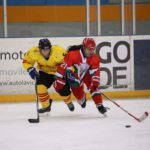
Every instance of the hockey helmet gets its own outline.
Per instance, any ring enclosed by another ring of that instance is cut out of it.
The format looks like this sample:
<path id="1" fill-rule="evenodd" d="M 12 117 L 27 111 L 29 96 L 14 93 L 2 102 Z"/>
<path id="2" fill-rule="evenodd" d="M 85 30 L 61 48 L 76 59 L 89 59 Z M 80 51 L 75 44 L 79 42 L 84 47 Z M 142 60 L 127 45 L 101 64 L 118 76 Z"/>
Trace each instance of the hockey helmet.
<path id="1" fill-rule="evenodd" d="M 52 46 L 50 41 L 47 39 L 40 39 L 39 42 L 39 47 L 40 49 L 44 49 L 49 48 L 50 50 Z"/>
<path id="2" fill-rule="evenodd" d="M 93 38 L 84 38 L 83 43 L 82 43 L 84 47 L 89 49 L 93 51 L 94 49 L 95 51 L 96 45 L 96 44 Z"/>

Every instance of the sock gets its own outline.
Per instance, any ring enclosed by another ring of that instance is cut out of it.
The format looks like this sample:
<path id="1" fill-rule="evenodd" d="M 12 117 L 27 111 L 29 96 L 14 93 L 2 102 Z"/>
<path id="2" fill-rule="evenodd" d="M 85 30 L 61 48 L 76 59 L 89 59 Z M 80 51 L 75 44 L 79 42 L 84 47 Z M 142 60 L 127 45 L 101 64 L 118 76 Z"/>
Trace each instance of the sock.
<path id="1" fill-rule="evenodd" d="M 68 104 L 72 102 L 71 99 L 71 94 L 67 96 L 61 96 L 65 103 Z"/>
<path id="2" fill-rule="evenodd" d="M 50 105 L 49 100 L 50 99 L 47 89 L 44 85 L 39 85 L 37 86 L 38 96 L 41 103 L 43 109 L 44 108 L 45 108 L 49 106 Z"/>

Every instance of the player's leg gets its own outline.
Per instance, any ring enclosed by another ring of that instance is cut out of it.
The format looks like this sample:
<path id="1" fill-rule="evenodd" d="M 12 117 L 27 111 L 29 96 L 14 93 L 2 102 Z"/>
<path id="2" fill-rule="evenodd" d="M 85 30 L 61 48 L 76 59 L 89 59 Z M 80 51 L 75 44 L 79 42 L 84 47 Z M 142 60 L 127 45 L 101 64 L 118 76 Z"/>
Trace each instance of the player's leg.
<path id="1" fill-rule="evenodd" d="M 85 108 L 86 106 L 86 95 L 84 91 L 84 87 L 82 82 L 81 85 L 77 87 L 71 87 L 72 91 L 74 95 L 77 99 L 78 104 L 81 105 L 82 108 Z"/>
<path id="2" fill-rule="evenodd" d="M 63 83 L 59 82 L 56 82 L 55 80 L 54 87 L 56 91 L 61 97 L 65 103 L 68 107 L 70 111 L 74 111 L 74 106 L 71 100 L 71 96 L 70 85 L 68 84 L 69 83 L 64 80 L 63 84 L 65 85 L 59 85 Z M 60 88 L 61 87 L 63 88 Z"/>
<path id="3" fill-rule="evenodd" d="M 101 94 L 99 90 L 100 89 L 96 89 L 91 91 L 90 91 L 92 98 L 95 103 L 97 108 L 100 113 L 104 114 L 107 110 L 103 105 L 103 99 Z M 89 73 L 85 73 L 87 74 L 85 75 L 83 80 L 87 87 L 89 89 L 91 85 L 91 80 L 92 82 L 91 77 Z"/>
<path id="4" fill-rule="evenodd" d="M 54 75 L 48 74 L 40 71 L 39 73 L 40 75 L 39 81 L 38 79 L 37 84 L 37 90 L 39 99 L 41 103 L 42 108 L 40 110 L 39 108 L 39 113 L 43 113 L 48 112 L 51 110 L 52 99 L 50 99 L 50 96 L 48 92 L 48 88 L 53 84 L 54 80 Z"/>

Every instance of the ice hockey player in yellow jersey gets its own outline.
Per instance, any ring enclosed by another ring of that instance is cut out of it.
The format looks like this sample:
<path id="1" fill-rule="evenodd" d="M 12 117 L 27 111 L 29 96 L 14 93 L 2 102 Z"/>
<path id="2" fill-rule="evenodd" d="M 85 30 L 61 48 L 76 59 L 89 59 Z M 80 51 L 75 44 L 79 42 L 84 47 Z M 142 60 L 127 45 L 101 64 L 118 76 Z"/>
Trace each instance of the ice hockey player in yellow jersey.
<path id="1" fill-rule="evenodd" d="M 24 59 L 23 60 L 23 66 L 28 72 L 32 79 L 36 79 L 37 83 L 37 88 L 38 96 L 42 106 L 42 108 L 38 110 L 40 114 L 41 113 L 48 112 L 51 110 L 52 99 L 50 99 L 50 97 L 48 93 L 48 88 L 50 88 L 55 80 L 55 75 L 58 65 L 62 63 L 67 52 L 65 49 L 57 45 L 51 45 L 51 42 L 47 39 L 40 39 L 39 41 L 39 45 L 31 48 L 25 55 Z M 74 107 L 71 101 L 68 97 L 65 97 L 64 100 L 70 110 L 74 109 Z M 35 66 L 36 64 L 36 68 Z"/>

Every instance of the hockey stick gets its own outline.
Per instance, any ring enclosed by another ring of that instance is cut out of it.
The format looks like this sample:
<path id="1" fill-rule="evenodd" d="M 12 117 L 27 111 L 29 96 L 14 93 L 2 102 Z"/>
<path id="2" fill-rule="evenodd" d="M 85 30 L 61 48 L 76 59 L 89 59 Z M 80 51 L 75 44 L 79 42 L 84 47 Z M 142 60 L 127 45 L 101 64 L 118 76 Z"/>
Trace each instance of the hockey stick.
<path id="1" fill-rule="evenodd" d="M 102 95 L 114 104 L 118 107 L 125 112 L 130 116 L 136 120 L 136 121 L 141 122 L 147 118 L 149 114 L 147 113 L 149 112 L 144 112 L 144 114 L 140 117 L 139 118 L 135 116 L 126 110 L 117 103 L 111 99 L 103 93 L 101 92 Z"/>
<path id="2" fill-rule="evenodd" d="M 38 111 L 39 107 L 39 103 L 37 91 L 37 80 L 35 78 L 35 88 L 36 102 L 36 108 L 37 114 L 37 118 L 33 119 L 33 118 L 28 119 L 29 123 L 39 123 L 40 121 L 40 119 Z"/>

